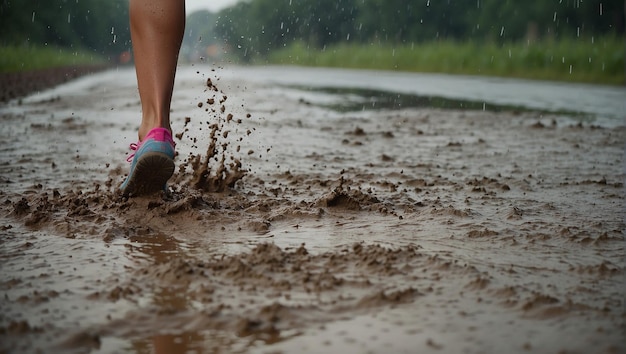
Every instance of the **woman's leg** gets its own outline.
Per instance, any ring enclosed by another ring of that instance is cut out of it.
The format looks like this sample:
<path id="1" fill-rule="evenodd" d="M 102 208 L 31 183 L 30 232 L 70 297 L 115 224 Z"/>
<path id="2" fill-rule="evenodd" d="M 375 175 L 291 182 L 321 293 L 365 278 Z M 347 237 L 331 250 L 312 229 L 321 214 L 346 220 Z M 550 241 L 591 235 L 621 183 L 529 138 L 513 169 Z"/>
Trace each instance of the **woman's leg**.
<path id="1" fill-rule="evenodd" d="M 170 108 L 179 51 L 184 33 L 185 21 L 185 5 L 184 0 L 130 0 L 130 27 L 139 92 L 142 108 L 142 119 L 138 133 L 141 141 L 152 128 L 163 127 L 171 132 L 170 117 Z"/>
<path id="2" fill-rule="evenodd" d="M 120 189 L 125 196 L 133 196 L 150 193 L 165 189 L 167 180 L 171 177 L 174 171 L 175 144 L 172 138 L 169 112 L 170 108 L 178 56 L 184 32 L 185 20 L 185 0 L 130 0 L 130 25 L 136 72 L 142 108 L 142 120 L 138 132 L 140 143 L 131 145 L 131 149 L 136 151 L 132 156 L 131 170 Z"/>

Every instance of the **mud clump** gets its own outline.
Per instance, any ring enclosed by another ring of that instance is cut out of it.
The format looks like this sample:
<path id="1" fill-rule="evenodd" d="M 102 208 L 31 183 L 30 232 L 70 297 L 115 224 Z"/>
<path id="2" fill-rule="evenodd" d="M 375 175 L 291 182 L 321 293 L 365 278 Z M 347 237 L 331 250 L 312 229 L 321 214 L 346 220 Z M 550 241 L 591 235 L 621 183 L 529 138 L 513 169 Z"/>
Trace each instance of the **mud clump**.
<path id="1" fill-rule="evenodd" d="M 353 210 L 357 211 L 362 209 L 360 203 L 349 195 L 342 191 L 335 191 L 328 196 L 325 201 L 325 206 L 333 208 L 340 208 L 349 210 Z"/>
<path id="2" fill-rule="evenodd" d="M 262 307 L 256 315 L 251 318 L 249 317 L 240 319 L 236 326 L 235 330 L 238 336 L 243 337 L 253 336 L 257 339 L 263 340 L 267 344 L 271 344 L 280 341 L 280 334 L 279 323 L 295 316 L 290 315 L 291 309 L 278 303 L 272 303 L 274 304 Z"/>
<path id="3" fill-rule="evenodd" d="M 13 215 L 17 216 L 21 216 L 27 214 L 30 210 L 30 206 L 28 201 L 26 198 L 22 198 L 18 201 L 13 203 Z"/>
<path id="4" fill-rule="evenodd" d="M 99 349 L 101 345 L 101 340 L 98 334 L 85 331 L 80 331 L 72 334 L 60 343 L 59 349 L 63 349 L 67 350 L 79 348 L 83 349 L 88 348 L 93 350 L 95 349 Z"/>
<path id="5" fill-rule="evenodd" d="M 31 326 L 27 321 L 23 320 L 21 321 L 14 321 L 10 322 L 6 328 L 0 326 L 0 334 L 10 334 L 15 335 L 31 333 L 40 333 L 44 331 L 39 327 Z"/>
<path id="6" fill-rule="evenodd" d="M 409 303 L 413 301 L 419 294 L 417 290 L 413 288 L 406 288 L 408 289 L 387 292 L 381 291 L 373 295 L 367 296 L 360 300 L 358 306 L 361 307 L 365 307 L 380 306 L 388 304 L 396 304 Z"/>
<path id="7" fill-rule="evenodd" d="M 339 186 L 319 200 L 317 205 L 333 208 L 355 211 L 359 211 L 365 209 L 369 209 L 373 206 L 382 203 L 374 196 L 365 194 L 359 190 L 354 190 L 346 185 L 351 182 L 341 177 Z"/>

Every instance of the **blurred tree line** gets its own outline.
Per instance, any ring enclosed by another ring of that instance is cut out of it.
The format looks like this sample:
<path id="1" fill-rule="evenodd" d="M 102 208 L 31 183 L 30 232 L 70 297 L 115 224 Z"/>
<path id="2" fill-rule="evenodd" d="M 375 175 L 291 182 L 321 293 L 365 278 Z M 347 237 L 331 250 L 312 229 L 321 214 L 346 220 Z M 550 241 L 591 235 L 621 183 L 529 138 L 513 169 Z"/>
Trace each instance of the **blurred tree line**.
<path id="1" fill-rule="evenodd" d="M 213 45 L 220 44 L 214 33 L 214 28 L 217 18 L 217 14 L 205 10 L 201 10 L 189 14 L 186 18 L 186 26 L 181 51 L 181 55 L 185 58 L 190 59 L 194 61 L 201 57 L 205 57 L 207 54 L 207 47 Z"/>
<path id="2" fill-rule="evenodd" d="M 310 46 L 320 48 L 340 42 L 353 41 L 366 44 L 381 43 L 407 44 L 438 40 L 505 42 L 509 41 L 555 39 L 577 36 L 587 38 L 595 36 L 624 34 L 624 0 L 405 0 L 245 0 L 220 12 L 214 29 L 217 36 L 233 47 L 241 49 L 236 52 L 244 58 L 257 55 L 265 55 L 274 49 L 284 47 L 295 41 L 302 41 Z"/>
<path id="3" fill-rule="evenodd" d="M 244 58 L 266 54 L 275 49 L 284 47 L 295 41 L 301 41 L 314 48 L 320 48 L 340 42 L 409 44 L 435 40 L 480 41 L 500 42 L 583 36 L 624 35 L 624 0 L 360 0 L 244 0 L 215 14 L 205 11 L 188 16 L 184 50 L 191 51 L 200 42 L 205 45 L 223 42 L 239 50 L 233 51 Z M 47 45 L 92 50 L 103 55 L 116 55 L 131 48 L 128 18 L 128 0 L 0 0 L 0 45 Z"/>
<path id="4" fill-rule="evenodd" d="M 128 12 L 128 0 L 0 0 L 0 45 L 48 45 L 61 47 L 91 50 L 103 55 L 111 55 L 115 56 L 124 51 L 130 49 L 130 38 Z"/>

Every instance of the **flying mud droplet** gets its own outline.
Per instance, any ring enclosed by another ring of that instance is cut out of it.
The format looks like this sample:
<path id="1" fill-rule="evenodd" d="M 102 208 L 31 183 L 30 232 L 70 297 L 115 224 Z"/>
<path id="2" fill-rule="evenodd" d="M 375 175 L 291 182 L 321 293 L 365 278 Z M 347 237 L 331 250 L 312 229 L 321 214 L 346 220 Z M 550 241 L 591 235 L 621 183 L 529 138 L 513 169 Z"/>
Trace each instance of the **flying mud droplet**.
<path id="1" fill-rule="evenodd" d="M 210 96 L 196 104 L 199 108 L 203 108 L 205 101 L 209 106 L 219 102 L 220 106 L 219 110 L 206 108 L 203 110 L 210 116 L 206 123 L 209 127 L 208 139 L 203 136 L 192 138 L 193 143 L 199 143 L 191 147 L 196 149 L 206 142 L 208 145 L 204 154 L 200 152 L 190 154 L 180 165 L 176 175 L 172 179 L 174 183 L 184 187 L 210 192 L 220 193 L 234 187 L 236 183 L 246 175 L 246 171 L 239 157 L 240 147 L 232 148 L 228 138 L 238 133 L 239 129 L 232 129 L 231 124 L 240 124 L 242 120 L 235 120 L 233 114 L 228 112 L 225 103 L 228 97 L 213 82 L 212 78 L 207 78 L 205 92 Z M 185 120 L 184 132 L 175 135 L 181 140 L 183 134 L 190 131 L 187 127 L 192 119 L 188 116 Z M 243 137 L 234 137 L 235 140 L 242 141 Z M 251 134 L 248 128 L 246 136 Z M 248 112 L 247 117 L 251 116 Z"/>

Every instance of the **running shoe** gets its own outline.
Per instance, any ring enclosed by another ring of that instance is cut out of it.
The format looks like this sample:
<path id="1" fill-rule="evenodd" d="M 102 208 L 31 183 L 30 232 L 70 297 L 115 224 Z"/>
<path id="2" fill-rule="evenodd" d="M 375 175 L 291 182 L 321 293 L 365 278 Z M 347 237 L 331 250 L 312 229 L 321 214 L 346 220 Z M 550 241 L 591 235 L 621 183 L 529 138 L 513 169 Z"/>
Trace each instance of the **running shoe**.
<path id="1" fill-rule="evenodd" d="M 172 138 L 170 131 L 164 128 L 154 128 L 144 137 L 143 141 L 131 144 L 130 149 L 136 151 L 126 159 L 131 163 L 130 173 L 120 189 L 124 196 L 135 196 L 154 193 L 160 190 L 165 190 L 167 180 L 173 175 L 175 167 L 174 160 L 175 144 Z"/>

